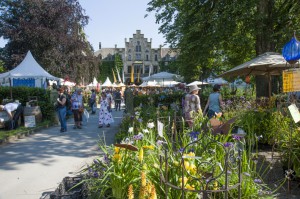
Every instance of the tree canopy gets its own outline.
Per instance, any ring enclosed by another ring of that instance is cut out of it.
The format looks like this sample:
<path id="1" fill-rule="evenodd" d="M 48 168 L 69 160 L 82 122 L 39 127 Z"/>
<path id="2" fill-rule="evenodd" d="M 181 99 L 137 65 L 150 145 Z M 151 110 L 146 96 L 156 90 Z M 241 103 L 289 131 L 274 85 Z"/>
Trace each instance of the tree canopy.
<path id="1" fill-rule="evenodd" d="M 1 52 L 1 59 L 4 60 L 6 69 L 10 69 L 19 64 L 29 49 L 39 63 L 49 72 L 54 75 L 61 77 L 68 75 L 70 79 L 79 82 L 83 80 L 92 81 L 91 77 L 95 76 L 98 72 L 98 60 L 93 56 L 92 47 L 86 39 L 83 29 L 88 23 L 89 17 L 84 14 L 84 11 L 77 0 L 46 0 L 42 1 L 38 0 L 2 0 L 0 3 L 0 36 L 9 41 Z"/>
<path id="2" fill-rule="evenodd" d="M 148 4 L 147 12 L 155 12 L 156 18 L 156 22 L 160 24 L 159 32 L 165 35 L 166 41 L 171 47 L 180 49 L 180 73 L 186 77 L 186 80 L 198 79 L 199 75 L 207 76 L 211 73 L 219 74 L 254 57 L 267 51 L 280 52 L 283 45 L 291 39 L 295 30 L 297 31 L 300 24 L 300 6 L 296 0 L 288 1 L 284 0 L 179 0 L 173 1 L 151 0 Z"/>

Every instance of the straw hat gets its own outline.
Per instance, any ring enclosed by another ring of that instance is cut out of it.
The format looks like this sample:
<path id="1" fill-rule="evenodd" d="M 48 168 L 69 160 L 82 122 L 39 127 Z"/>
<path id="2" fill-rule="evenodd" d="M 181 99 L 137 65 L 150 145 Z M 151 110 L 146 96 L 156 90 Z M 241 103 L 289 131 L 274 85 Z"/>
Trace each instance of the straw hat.
<path id="1" fill-rule="evenodd" d="M 200 90 L 202 88 L 200 88 L 196 85 L 192 85 L 190 86 L 189 87 L 189 93 L 190 93 L 196 90 Z"/>

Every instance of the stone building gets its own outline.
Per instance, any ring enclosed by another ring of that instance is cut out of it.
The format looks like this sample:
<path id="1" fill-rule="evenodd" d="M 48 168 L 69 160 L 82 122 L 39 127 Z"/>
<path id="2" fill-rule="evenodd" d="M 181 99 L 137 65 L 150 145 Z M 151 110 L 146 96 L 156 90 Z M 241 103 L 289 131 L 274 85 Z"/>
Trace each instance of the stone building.
<path id="1" fill-rule="evenodd" d="M 169 48 L 162 48 L 162 45 L 158 48 L 152 48 L 152 38 L 148 39 L 144 37 L 140 30 L 136 30 L 136 32 L 128 41 L 125 37 L 125 48 L 117 48 L 116 44 L 114 48 L 101 48 L 101 43 L 99 43 L 99 50 L 95 52 L 95 56 L 100 56 L 102 62 L 109 61 L 114 61 L 116 53 L 122 57 L 124 76 L 125 82 L 130 82 L 131 71 L 134 70 L 134 78 L 136 83 L 138 76 L 142 78 L 158 72 L 160 71 L 160 64 L 168 65 L 169 62 L 175 61 L 177 57 L 177 53 Z"/>

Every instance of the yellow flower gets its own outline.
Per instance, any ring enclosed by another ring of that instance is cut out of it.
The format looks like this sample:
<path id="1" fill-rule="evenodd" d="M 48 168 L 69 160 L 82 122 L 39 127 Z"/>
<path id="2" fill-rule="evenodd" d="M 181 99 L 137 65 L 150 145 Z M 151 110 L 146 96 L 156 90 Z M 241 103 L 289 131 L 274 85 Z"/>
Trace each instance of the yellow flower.
<path id="1" fill-rule="evenodd" d="M 145 172 L 142 171 L 141 174 L 141 183 L 144 188 L 146 185 L 146 176 Z"/>
<path id="2" fill-rule="evenodd" d="M 113 160 L 118 162 L 121 161 L 121 155 L 119 154 L 114 154 L 113 159 Z"/>
<path id="3" fill-rule="evenodd" d="M 118 147 L 114 147 L 114 150 L 117 155 L 120 151 L 120 148 Z"/>
<path id="4" fill-rule="evenodd" d="M 184 166 L 186 170 L 189 170 L 190 168 L 190 163 L 188 161 L 184 161 Z"/>
<path id="5" fill-rule="evenodd" d="M 130 184 L 128 190 L 128 199 L 134 199 L 133 187 L 132 184 Z"/>
<path id="6" fill-rule="evenodd" d="M 195 165 L 196 164 L 190 164 L 189 171 L 193 174 L 195 174 L 197 169 Z"/>
<path id="7" fill-rule="evenodd" d="M 185 188 L 189 190 L 194 190 L 196 189 L 192 186 L 188 184 L 186 184 Z"/>
<path id="8" fill-rule="evenodd" d="M 140 162 L 144 161 L 143 160 L 143 154 L 144 156 L 143 148 L 141 148 L 139 152 L 139 157 L 138 157 Z"/>
<path id="9" fill-rule="evenodd" d="M 213 186 L 213 190 L 218 190 L 218 182 L 216 181 L 214 181 Z"/>
<path id="10" fill-rule="evenodd" d="M 146 199 L 146 188 L 142 186 L 141 185 L 139 195 L 139 199 Z"/>
<path id="11" fill-rule="evenodd" d="M 148 149 L 153 150 L 154 148 L 154 146 L 152 145 L 147 145 L 142 147 L 145 149 Z"/>
<path id="12" fill-rule="evenodd" d="M 150 199 L 157 199 L 156 190 L 154 185 L 152 185 L 151 192 Z"/>
<path id="13" fill-rule="evenodd" d="M 151 183 L 147 183 L 146 187 L 147 193 L 148 194 L 152 193 L 151 192 L 152 184 Z"/>
<path id="14" fill-rule="evenodd" d="M 186 177 L 184 177 L 184 185 L 186 185 L 188 180 L 188 178 Z M 180 186 L 182 183 L 182 178 L 183 177 L 179 178 Z"/>

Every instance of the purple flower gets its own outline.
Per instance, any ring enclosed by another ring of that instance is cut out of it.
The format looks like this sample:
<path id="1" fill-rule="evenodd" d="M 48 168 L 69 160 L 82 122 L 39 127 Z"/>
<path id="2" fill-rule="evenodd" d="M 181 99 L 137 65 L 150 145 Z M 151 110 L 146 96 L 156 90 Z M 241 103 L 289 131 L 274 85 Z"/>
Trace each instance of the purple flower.
<path id="1" fill-rule="evenodd" d="M 142 123 L 143 120 L 140 118 L 139 117 L 138 122 Z"/>
<path id="2" fill-rule="evenodd" d="M 98 165 L 100 162 L 96 159 L 93 160 L 94 164 Z"/>
<path id="3" fill-rule="evenodd" d="M 130 119 L 133 120 L 134 120 L 135 117 L 134 116 L 130 116 Z"/>
<path id="4" fill-rule="evenodd" d="M 94 179 L 95 178 L 98 178 L 99 176 L 98 172 L 95 171 L 93 174 Z"/>
<path id="5" fill-rule="evenodd" d="M 229 148 L 233 147 L 233 143 L 229 142 L 227 142 L 223 144 L 224 147 Z"/>
<path id="6" fill-rule="evenodd" d="M 165 142 L 161 140 L 158 140 L 156 143 L 157 146 L 162 146 Z"/>
<path id="7" fill-rule="evenodd" d="M 183 153 L 184 152 L 184 148 L 180 148 L 179 151 L 181 153 Z"/>
<path id="8" fill-rule="evenodd" d="M 239 141 L 241 140 L 241 136 L 235 135 L 233 135 L 233 139 Z"/>
<path id="9" fill-rule="evenodd" d="M 254 182 L 257 183 L 262 183 L 261 179 L 254 179 Z"/>
<path id="10" fill-rule="evenodd" d="M 198 138 L 199 132 L 190 132 L 189 134 L 190 136 L 193 140 L 197 140 Z"/>

